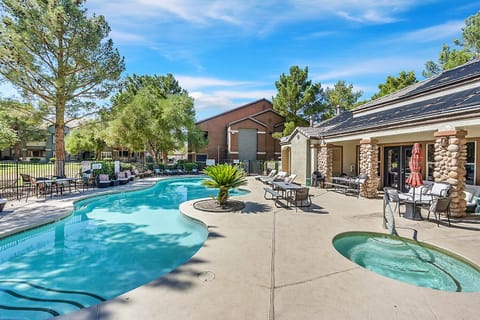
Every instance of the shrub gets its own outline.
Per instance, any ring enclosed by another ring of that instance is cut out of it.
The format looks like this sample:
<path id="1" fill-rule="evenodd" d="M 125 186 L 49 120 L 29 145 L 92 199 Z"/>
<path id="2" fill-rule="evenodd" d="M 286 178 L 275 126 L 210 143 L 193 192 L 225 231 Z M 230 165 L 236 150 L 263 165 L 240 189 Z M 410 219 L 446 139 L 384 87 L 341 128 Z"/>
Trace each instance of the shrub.
<path id="1" fill-rule="evenodd" d="M 35 163 L 39 163 L 40 162 L 40 158 L 32 157 L 31 159 L 30 157 L 30 162 Z"/>
<path id="2" fill-rule="evenodd" d="M 246 175 L 244 171 L 236 165 L 234 166 L 227 164 L 216 164 L 218 165 L 209 166 L 204 169 L 204 173 L 210 177 L 202 181 L 202 183 L 205 187 L 220 189 L 216 199 L 220 205 L 225 205 L 229 197 L 229 189 L 236 188 L 247 184 Z"/>

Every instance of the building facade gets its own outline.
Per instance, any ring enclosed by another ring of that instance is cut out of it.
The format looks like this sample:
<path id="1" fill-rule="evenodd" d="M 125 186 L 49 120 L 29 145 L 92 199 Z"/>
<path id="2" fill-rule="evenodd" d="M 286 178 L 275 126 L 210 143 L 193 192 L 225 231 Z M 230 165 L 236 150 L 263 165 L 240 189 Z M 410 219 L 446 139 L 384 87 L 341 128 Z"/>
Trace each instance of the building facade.
<path id="1" fill-rule="evenodd" d="M 282 140 L 282 163 L 283 169 L 296 174 L 299 181 L 308 184 L 312 171 L 319 171 L 325 174 L 327 182 L 334 176 L 368 174 L 367 183 L 361 192 L 362 196 L 375 197 L 378 190 L 388 186 L 404 191 L 407 187 L 405 181 L 410 173 L 408 164 L 414 143 L 420 143 L 423 151 L 423 163 L 422 172 L 424 179 L 440 182 L 447 182 L 452 185 L 451 203 L 452 216 L 465 216 L 465 185 L 477 185 L 480 180 L 480 58 L 458 67 L 444 72 L 437 76 L 403 89 L 393 94 L 369 102 L 351 111 L 337 112 L 336 116 L 313 127 L 299 127 L 288 137 Z"/>
<path id="2" fill-rule="evenodd" d="M 209 142 L 208 146 L 197 152 L 189 154 L 189 161 L 204 162 L 208 160 L 215 160 L 216 163 L 229 162 L 236 160 L 242 161 L 249 160 L 275 160 L 279 159 L 281 152 L 279 140 L 273 138 L 272 134 L 276 132 L 282 133 L 284 126 L 285 118 L 273 110 L 272 103 L 265 99 L 261 99 L 207 119 L 197 122 L 197 126 L 204 132 Z"/>

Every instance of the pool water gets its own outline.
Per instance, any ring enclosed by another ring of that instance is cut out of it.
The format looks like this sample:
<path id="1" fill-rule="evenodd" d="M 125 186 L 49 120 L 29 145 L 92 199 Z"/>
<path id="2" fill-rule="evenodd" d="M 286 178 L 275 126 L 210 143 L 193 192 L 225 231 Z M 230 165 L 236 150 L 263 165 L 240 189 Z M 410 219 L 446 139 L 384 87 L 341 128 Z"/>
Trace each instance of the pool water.
<path id="1" fill-rule="evenodd" d="M 333 240 L 333 244 L 337 251 L 350 260 L 367 269 L 387 277 L 418 286 L 447 291 L 460 292 L 480 292 L 480 268 L 472 263 L 461 257 L 445 250 L 428 244 L 404 238 L 377 233 L 357 232 L 348 232 L 337 235 Z"/>
<path id="2" fill-rule="evenodd" d="M 63 220 L 0 240 L 0 319 L 45 319 L 93 305 L 119 295 L 153 280 L 169 272 L 190 259 L 206 240 L 208 232 L 205 226 L 180 214 L 178 209 L 179 204 L 187 200 L 213 196 L 217 191 L 201 186 L 201 178 L 184 178 L 159 181 L 155 186 L 143 190 L 95 197 L 76 202 L 73 214 Z"/>

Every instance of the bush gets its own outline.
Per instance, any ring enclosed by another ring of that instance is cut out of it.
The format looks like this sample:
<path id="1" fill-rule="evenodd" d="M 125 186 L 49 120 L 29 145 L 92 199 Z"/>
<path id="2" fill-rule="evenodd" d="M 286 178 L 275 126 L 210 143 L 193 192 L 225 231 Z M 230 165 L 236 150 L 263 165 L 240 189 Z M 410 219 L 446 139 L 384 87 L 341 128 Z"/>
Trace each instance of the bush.
<path id="1" fill-rule="evenodd" d="M 110 178 L 114 178 L 115 177 L 114 170 L 114 162 L 110 161 L 96 161 L 92 163 L 92 167 L 93 165 L 94 164 L 99 163 L 102 165 L 101 169 L 95 169 L 94 168 L 93 173 L 95 177 L 99 175 L 100 174 L 108 174 Z"/>
<path id="2" fill-rule="evenodd" d="M 52 157 L 51 159 L 50 157 L 50 161 L 53 165 L 55 163 L 56 159 L 57 158 Z"/>
<path id="3" fill-rule="evenodd" d="M 35 163 L 39 163 L 40 162 L 40 158 L 38 158 L 32 157 L 31 159 L 30 157 L 30 162 Z"/>

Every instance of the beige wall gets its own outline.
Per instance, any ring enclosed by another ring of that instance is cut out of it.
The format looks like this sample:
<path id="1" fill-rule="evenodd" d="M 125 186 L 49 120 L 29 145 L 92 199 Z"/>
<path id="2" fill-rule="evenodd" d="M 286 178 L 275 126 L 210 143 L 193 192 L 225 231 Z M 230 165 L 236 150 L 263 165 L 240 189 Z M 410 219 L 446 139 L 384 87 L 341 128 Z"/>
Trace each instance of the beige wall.
<path id="1" fill-rule="evenodd" d="M 306 184 L 306 177 L 310 178 L 311 172 L 308 172 L 310 168 L 310 160 L 309 156 L 310 152 L 310 147 L 307 138 L 301 134 L 297 133 L 291 140 L 291 150 L 294 152 L 291 152 L 291 163 L 290 161 L 291 174 L 296 174 L 297 176 L 295 181 L 302 184 Z"/>
<path id="2" fill-rule="evenodd" d="M 359 174 L 358 169 L 358 164 L 356 163 L 357 159 L 356 160 L 357 154 L 357 147 L 359 144 L 359 142 L 351 141 L 341 144 L 343 147 L 343 172 L 351 176 L 355 176 Z M 353 171 L 351 171 L 351 167 L 353 164 Z"/>

